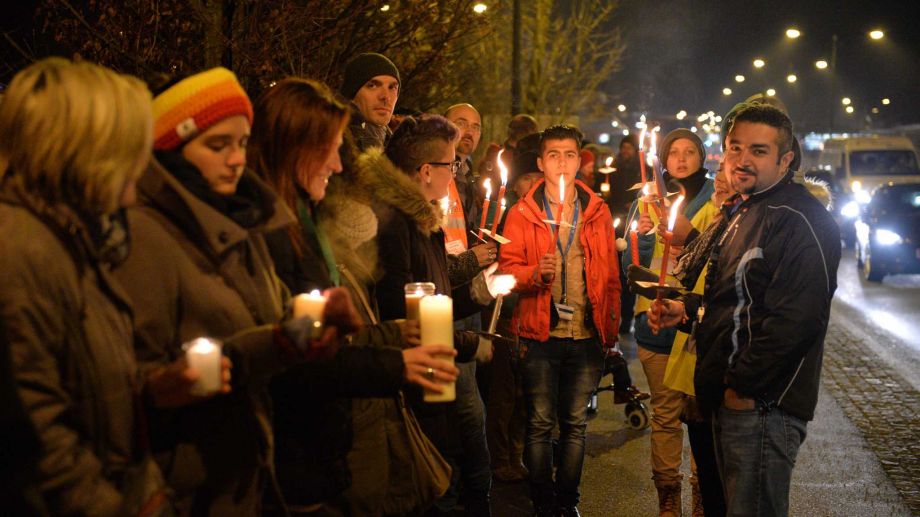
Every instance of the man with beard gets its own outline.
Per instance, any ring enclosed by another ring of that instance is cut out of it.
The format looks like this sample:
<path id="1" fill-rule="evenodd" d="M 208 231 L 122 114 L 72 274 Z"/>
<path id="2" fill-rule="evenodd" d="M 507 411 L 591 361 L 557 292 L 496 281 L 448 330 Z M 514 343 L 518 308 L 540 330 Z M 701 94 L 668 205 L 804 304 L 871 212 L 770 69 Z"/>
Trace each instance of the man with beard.
<path id="1" fill-rule="evenodd" d="M 400 83 L 399 71 L 393 63 L 383 55 L 375 53 L 365 53 L 357 56 L 346 65 L 343 83 L 339 89 L 344 98 L 351 101 L 352 112 L 349 128 L 360 150 L 364 151 L 370 147 L 383 147 L 391 134 L 388 125 L 392 116 L 399 95 Z"/>
<path id="2" fill-rule="evenodd" d="M 813 418 L 817 399 L 824 343 L 840 257 L 840 231 L 828 212 L 802 185 L 794 183 L 790 165 L 794 158 L 791 122 L 784 113 L 767 104 L 744 107 L 736 114 L 728 134 L 724 166 L 737 193 L 736 203 L 727 206 L 723 216 L 731 218 L 710 257 L 703 296 L 689 294 L 677 300 L 665 300 L 659 312 L 649 309 L 649 326 L 654 330 L 678 326 L 686 331 L 692 327 L 698 355 L 694 386 L 702 410 L 713 415 L 717 454 L 722 468 L 728 515 L 787 515 L 790 480 L 799 447 L 806 435 L 806 423 Z"/>

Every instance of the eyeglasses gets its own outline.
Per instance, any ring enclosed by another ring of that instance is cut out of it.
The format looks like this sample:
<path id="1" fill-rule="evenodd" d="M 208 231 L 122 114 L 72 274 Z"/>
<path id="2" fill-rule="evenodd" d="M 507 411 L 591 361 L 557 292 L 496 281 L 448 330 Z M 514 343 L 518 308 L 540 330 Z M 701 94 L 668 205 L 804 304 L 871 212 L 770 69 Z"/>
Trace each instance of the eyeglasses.
<path id="1" fill-rule="evenodd" d="M 456 126 L 463 130 L 470 130 L 476 133 L 481 133 L 482 128 L 480 124 L 470 123 L 465 120 L 461 119 L 456 121 L 453 121 Z"/>
<path id="2" fill-rule="evenodd" d="M 445 167 L 449 167 L 449 168 L 454 178 L 460 169 L 461 163 L 460 159 L 456 159 L 451 162 L 424 162 L 428 164 L 428 165 Z"/>

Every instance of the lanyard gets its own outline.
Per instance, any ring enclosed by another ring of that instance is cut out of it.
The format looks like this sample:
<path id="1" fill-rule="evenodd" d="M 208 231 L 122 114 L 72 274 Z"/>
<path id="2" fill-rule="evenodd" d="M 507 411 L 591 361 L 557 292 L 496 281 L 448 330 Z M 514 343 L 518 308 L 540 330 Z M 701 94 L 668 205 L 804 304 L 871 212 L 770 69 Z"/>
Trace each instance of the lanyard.
<path id="1" fill-rule="evenodd" d="M 298 196 L 297 207 L 301 222 L 306 230 L 308 234 L 315 235 L 319 244 L 329 275 L 331 281 L 334 286 L 340 286 L 340 277 L 338 268 L 329 242 L 325 235 L 315 224 L 311 215 L 307 209 L 306 203 Z"/>
<path id="2" fill-rule="evenodd" d="M 567 304 L 567 255 L 573 243 L 576 232 L 580 208 L 580 201 L 576 194 L 574 208 L 572 226 L 565 249 L 563 250 L 560 238 L 557 235 L 556 246 L 562 256 L 562 266 L 561 303 Z M 544 206 L 548 219 L 552 219 L 552 213 L 548 199 L 544 194 Z M 558 224 L 563 221 L 557 221 Z M 562 211 L 560 208 L 560 216 Z M 562 203 L 560 207 L 564 206 Z"/>

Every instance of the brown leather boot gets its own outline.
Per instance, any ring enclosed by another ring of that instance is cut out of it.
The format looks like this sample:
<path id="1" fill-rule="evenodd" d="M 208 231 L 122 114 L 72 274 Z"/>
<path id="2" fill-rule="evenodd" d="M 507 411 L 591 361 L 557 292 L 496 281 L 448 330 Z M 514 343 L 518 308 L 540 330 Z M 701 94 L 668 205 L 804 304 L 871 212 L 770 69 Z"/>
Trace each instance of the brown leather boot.
<path id="1" fill-rule="evenodd" d="M 681 517 L 681 486 L 680 481 L 672 481 L 664 482 L 656 481 L 655 483 L 658 495 L 659 507 L 659 517 Z"/>
<path id="2" fill-rule="evenodd" d="M 692 498 L 692 517 L 705 517 L 704 509 L 698 479 L 695 475 L 690 478 Z"/>

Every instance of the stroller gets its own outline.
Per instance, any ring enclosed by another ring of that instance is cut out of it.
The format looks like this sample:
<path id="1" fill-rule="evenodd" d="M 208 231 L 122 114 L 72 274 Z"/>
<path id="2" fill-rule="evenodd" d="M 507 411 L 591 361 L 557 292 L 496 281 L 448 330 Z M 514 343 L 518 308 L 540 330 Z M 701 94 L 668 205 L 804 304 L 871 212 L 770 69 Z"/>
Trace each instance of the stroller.
<path id="1" fill-rule="evenodd" d="M 597 387 L 589 400 L 588 407 L 588 414 L 595 414 L 598 410 L 598 393 L 604 391 L 612 391 L 614 395 L 614 405 L 625 404 L 624 412 L 626 417 L 626 421 L 632 429 L 641 430 L 649 427 L 649 411 L 647 407 L 642 401 L 648 399 L 650 395 L 642 392 L 633 385 L 626 361 L 617 347 L 609 351 L 604 360 L 604 367 L 601 379 L 610 374 L 612 378 L 609 385 L 601 385 Z"/>

